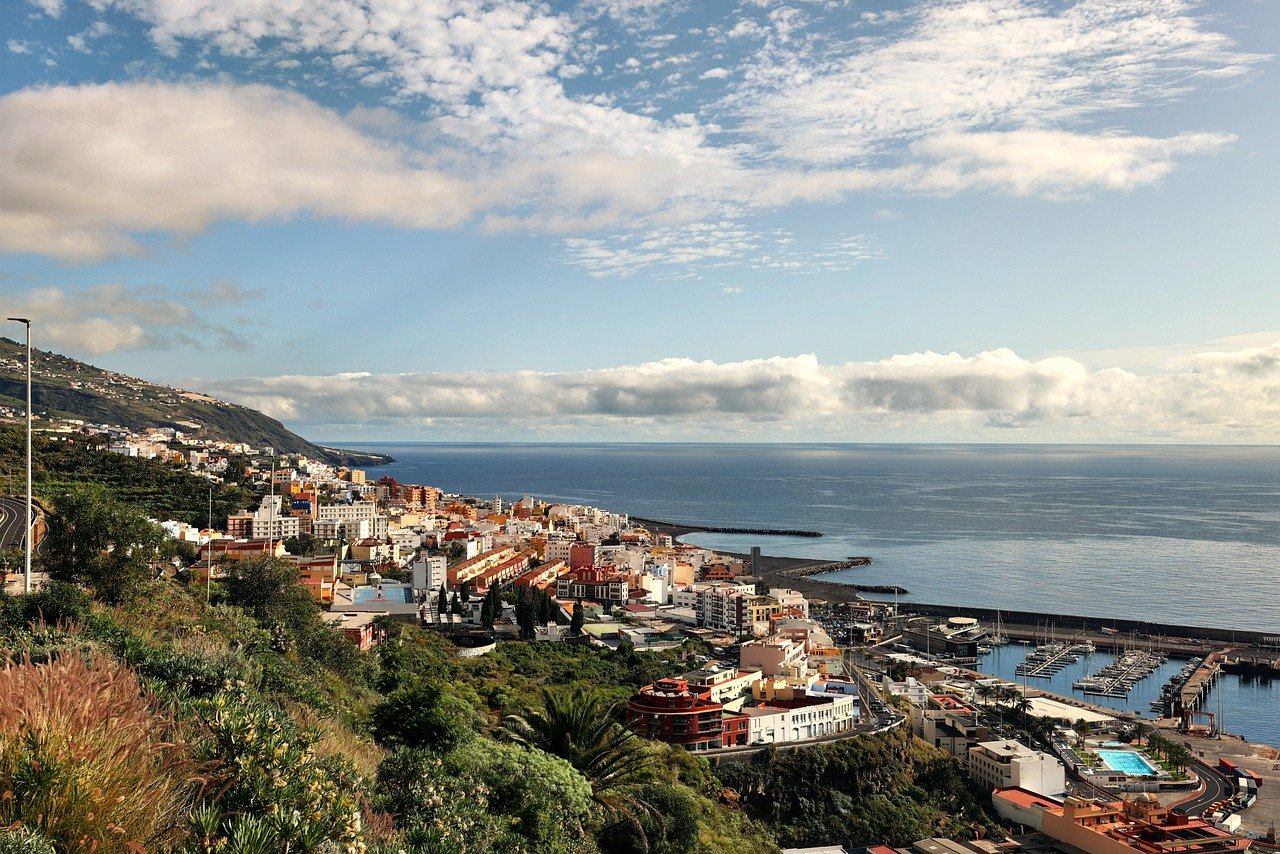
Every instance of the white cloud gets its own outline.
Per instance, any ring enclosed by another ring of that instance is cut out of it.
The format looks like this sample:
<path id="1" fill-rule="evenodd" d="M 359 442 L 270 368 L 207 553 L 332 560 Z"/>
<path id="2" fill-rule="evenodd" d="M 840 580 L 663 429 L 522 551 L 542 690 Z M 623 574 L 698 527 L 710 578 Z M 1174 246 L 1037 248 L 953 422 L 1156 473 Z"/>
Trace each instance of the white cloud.
<path id="1" fill-rule="evenodd" d="M 192 234 L 224 218 L 256 221 L 305 213 L 358 220 L 375 220 L 419 227 L 455 226 L 475 209 L 474 189 L 409 157 L 406 151 L 362 134 L 333 113 L 295 94 L 258 86 L 139 84 L 26 89 L 0 98 L 0 161 L 15 166 L 0 171 L 0 250 L 38 252 L 83 260 L 138 250 L 133 235 L 151 232 Z"/>
<path id="2" fill-rule="evenodd" d="M 74 291 L 56 287 L 37 288 L 4 300 L 4 314 L 35 318 L 33 337 L 38 348 L 91 356 L 142 348 L 165 349 L 180 344 L 201 349 L 211 346 L 235 350 L 246 350 L 249 344 L 230 328 L 195 315 L 186 304 L 192 302 L 202 306 L 237 305 L 262 296 L 259 290 L 245 290 L 226 280 L 218 280 L 208 290 L 178 291 L 154 286 L 130 287 L 116 283 L 98 285 Z"/>
<path id="3" fill-rule="evenodd" d="M 877 38 L 852 40 L 815 56 L 810 47 L 764 51 L 758 62 L 744 70 L 742 86 L 730 103 L 747 129 L 774 152 L 801 163 L 855 164 L 926 136 L 977 130 L 1064 129 L 1066 125 L 1150 103 L 1162 103 L 1189 90 L 1192 76 L 1226 68 L 1241 69 L 1265 58 L 1236 51 L 1228 37 L 1207 29 L 1191 13 L 1196 5 L 1188 0 L 1079 0 L 1058 10 L 1027 0 L 925 0 L 911 7 L 908 19 Z"/>
<path id="4" fill-rule="evenodd" d="M 235 55 L 264 54 L 280 68 L 316 54 L 336 73 L 364 85 L 393 85 L 395 105 L 426 103 L 400 130 L 340 115 L 296 94 L 255 86 L 150 83 L 28 89 L 0 98 L 0 161 L 20 165 L 0 174 L 0 250 L 38 252 L 82 261 L 139 249 L 142 234 L 193 234 L 221 220 L 263 220 L 305 215 L 429 228 L 464 226 L 575 235 L 568 258 L 598 272 L 611 264 L 621 272 L 700 258 L 729 257 L 757 239 L 748 223 L 763 210 L 878 191 L 948 194 L 972 191 L 1055 198 L 1133 189 L 1159 182 L 1184 156 L 1220 151 L 1233 137 L 1212 131 L 1160 137 L 1093 126 L 1134 106 L 1157 104 L 1219 77 L 1236 78 L 1260 61 L 1206 26 L 1189 0 L 1082 0 L 1053 8 L 1026 0 L 922 0 L 899 15 L 877 17 L 877 34 L 842 41 L 838 33 L 808 36 L 826 4 L 767 8 L 757 24 L 740 14 L 729 34 L 764 38 L 745 64 L 703 69 L 702 78 L 732 81 L 723 101 L 692 89 L 693 67 L 674 88 L 650 67 L 691 62 L 696 49 L 666 56 L 639 43 L 617 47 L 631 80 L 654 90 L 638 102 L 609 89 L 570 96 L 563 82 L 595 62 L 598 16 L 654 18 L 684 7 L 658 0 L 599 0 L 585 20 L 519 0 L 443 0 L 409 5 L 355 0 L 100 0 L 146 22 L 161 49 L 179 53 L 189 42 Z M 678 93 L 702 101 L 665 120 L 658 104 Z M 728 231 L 713 239 L 682 237 L 693 222 Z"/>
<path id="5" fill-rule="evenodd" d="M 630 424 L 670 425 L 678 430 L 710 425 L 731 429 L 762 421 L 783 426 L 820 419 L 827 434 L 855 434 L 860 426 L 894 424 L 913 431 L 1015 426 L 1040 436 L 1112 439 L 1166 437 L 1268 441 L 1280 440 L 1280 343 L 1248 350 L 1201 354 L 1191 366 L 1171 366 L 1163 373 L 1143 377 L 1118 368 L 1092 370 L 1065 356 L 1028 360 L 1005 348 L 972 355 L 917 353 L 875 361 L 825 365 L 812 355 L 722 363 L 675 358 L 634 365 L 572 373 L 472 373 L 352 374 L 256 378 L 216 383 L 213 392 L 290 421 L 332 424 L 418 423 L 450 419 L 583 425 L 624 418 Z"/>
<path id="6" fill-rule="evenodd" d="M 1060 197 L 1100 191 L 1125 191 L 1157 182 L 1173 170 L 1175 157 L 1218 152 L 1235 141 L 1234 135 L 1192 132 L 1165 139 L 1107 133 L 1090 135 L 1060 131 L 1026 129 L 1005 132 L 945 133 L 924 138 L 910 146 L 919 163 L 897 172 L 905 190 L 946 194 L 977 188 L 1022 196 Z"/>
<path id="7" fill-rule="evenodd" d="M 882 257 L 866 235 L 854 235 L 820 246 L 798 245 L 795 235 L 782 229 L 756 230 L 737 218 L 679 226 L 658 226 L 595 238 L 567 238 L 563 241 L 566 262 L 585 270 L 594 277 L 628 277 L 649 269 L 677 268 L 689 277 L 708 270 L 735 267 L 803 273 L 831 272 L 851 269 L 861 262 Z"/>

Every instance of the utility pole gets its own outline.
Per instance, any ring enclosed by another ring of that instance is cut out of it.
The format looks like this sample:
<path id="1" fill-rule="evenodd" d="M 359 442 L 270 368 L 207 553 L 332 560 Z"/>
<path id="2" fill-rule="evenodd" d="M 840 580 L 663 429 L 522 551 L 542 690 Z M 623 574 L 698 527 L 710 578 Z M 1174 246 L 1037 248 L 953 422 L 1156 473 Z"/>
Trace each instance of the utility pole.
<path id="1" fill-rule="evenodd" d="M 269 555 L 274 557 L 274 553 L 275 495 L 275 491 L 274 487 L 275 481 L 276 457 L 273 449 L 271 464 L 269 508 L 269 528 L 268 533 Z"/>
<path id="2" fill-rule="evenodd" d="M 208 496 L 208 531 L 206 555 L 206 605 L 211 601 L 212 549 L 212 494 L 213 490 L 210 486 Z"/>
<path id="3" fill-rule="evenodd" d="M 26 334 L 26 488 L 26 519 L 23 592 L 28 595 L 31 591 L 32 537 L 33 524 L 32 519 L 32 365 L 31 322 L 29 318 L 10 317 L 8 320 L 25 324 Z"/>

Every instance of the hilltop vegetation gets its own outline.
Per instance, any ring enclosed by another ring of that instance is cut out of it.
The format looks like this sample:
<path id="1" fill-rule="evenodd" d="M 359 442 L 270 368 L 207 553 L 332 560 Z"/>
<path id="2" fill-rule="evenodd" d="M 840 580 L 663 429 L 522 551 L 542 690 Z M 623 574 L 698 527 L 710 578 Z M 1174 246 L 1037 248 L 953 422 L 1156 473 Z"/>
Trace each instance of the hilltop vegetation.
<path id="1" fill-rule="evenodd" d="M 95 448 L 95 442 L 87 438 L 74 436 L 57 437 L 36 433 L 33 437 L 33 490 L 37 496 L 51 497 L 77 484 L 101 484 L 122 501 L 159 520 L 172 519 L 202 526 L 208 525 L 209 489 L 213 489 L 214 525 L 224 524 L 228 515 L 251 505 L 254 499 L 251 491 L 237 484 L 214 483 L 183 468 L 158 460 L 126 457 Z M 17 426 L 0 425 L 0 471 L 5 477 L 2 488 L 11 495 L 23 491 L 22 479 L 25 468 L 25 432 Z"/>
<path id="2" fill-rule="evenodd" d="M 386 461 L 385 457 L 316 445 L 287 429 L 280 422 L 257 411 L 194 392 L 154 384 L 141 379 L 106 370 L 56 353 L 33 349 L 33 412 L 49 419 L 78 419 L 89 423 L 118 425 L 139 432 L 149 427 L 171 427 L 214 440 L 246 443 L 255 447 L 271 446 L 280 452 L 300 453 L 338 465 L 375 465 Z M 0 336 L 0 406 L 25 414 L 25 347 Z"/>

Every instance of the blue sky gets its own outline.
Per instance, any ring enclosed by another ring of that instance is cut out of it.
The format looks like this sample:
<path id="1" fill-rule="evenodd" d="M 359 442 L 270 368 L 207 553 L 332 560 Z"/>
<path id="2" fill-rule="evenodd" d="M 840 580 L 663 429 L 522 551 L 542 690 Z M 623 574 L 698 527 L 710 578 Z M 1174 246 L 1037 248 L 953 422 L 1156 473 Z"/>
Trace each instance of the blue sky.
<path id="1" fill-rule="evenodd" d="M 314 438 L 785 439 L 1024 441 L 1280 441 L 1279 113 L 1274 57 L 1280 18 L 1273 0 L 1043 0 L 923 0 L 911 4 L 765 0 L 741 2 L 442 0 L 415 3 L 338 0 L 6 0 L 0 11 L 0 293 L 8 313 L 30 313 L 40 345 L 151 379 L 205 390 L 262 408 Z"/>

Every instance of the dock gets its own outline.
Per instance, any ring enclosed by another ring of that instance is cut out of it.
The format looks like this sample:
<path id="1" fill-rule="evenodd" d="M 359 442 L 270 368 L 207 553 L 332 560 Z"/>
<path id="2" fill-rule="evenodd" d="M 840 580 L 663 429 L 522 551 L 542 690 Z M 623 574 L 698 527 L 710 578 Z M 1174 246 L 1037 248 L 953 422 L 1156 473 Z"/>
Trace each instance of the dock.
<path id="1" fill-rule="evenodd" d="M 1180 689 L 1178 698 L 1179 708 L 1174 711 L 1178 714 L 1185 710 L 1193 710 L 1199 707 L 1202 701 L 1207 695 L 1221 673 L 1221 667 L 1222 653 L 1214 652 L 1204 659 Z"/>
<path id="2" fill-rule="evenodd" d="M 1072 687 L 1082 690 L 1085 695 L 1102 696 L 1115 699 L 1127 699 L 1133 685 L 1153 672 L 1166 660 L 1166 656 L 1145 651 L 1138 650 L 1124 653 L 1117 661 L 1103 668 L 1097 673 L 1076 681 Z"/>
<path id="3" fill-rule="evenodd" d="M 1076 662 L 1081 654 L 1091 651 L 1092 647 L 1081 645 L 1070 645 L 1063 643 L 1051 643 L 1039 647 L 1027 656 L 1026 660 L 1015 668 L 1016 675 L 1033 678 L 1050 678 L 1065 667 Z"/>

